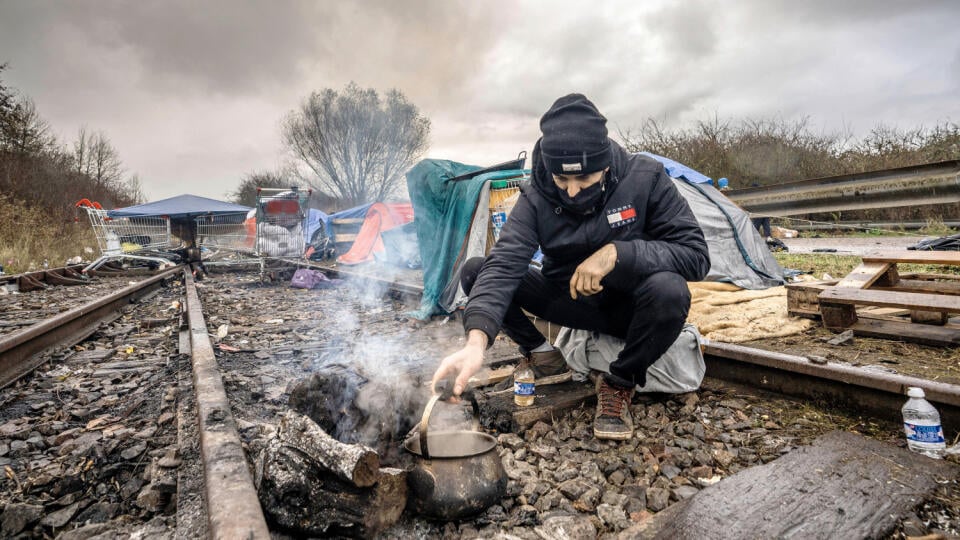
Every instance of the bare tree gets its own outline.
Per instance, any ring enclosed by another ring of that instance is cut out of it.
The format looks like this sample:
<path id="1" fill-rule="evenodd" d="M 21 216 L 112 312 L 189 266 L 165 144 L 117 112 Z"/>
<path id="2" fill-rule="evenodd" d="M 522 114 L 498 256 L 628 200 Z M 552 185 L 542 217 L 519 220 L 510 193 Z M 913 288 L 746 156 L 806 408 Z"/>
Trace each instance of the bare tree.
<path id="1" fill-rule="evenodd" d="M 341 94 L 329 88 L 312 94 L 284 120 L 283 134 L 286 145 L 311 173 L 304 179 L 315 189 L 329 193 L 350 205 L 387 199 L 398 187 L 403 173 L 411 167 L 428 148 L 430 121 L 398 90 L 389 90 L 383 101 L 375 89 L 363 89 L 351 82 Z"/>
<path id="2" fill-rule="evenodd" d="M 0 148 L 24 155 L 37 155 L 56 150 L 56 140 L 47 121 L 40 117 L 32 100 L 20 97 L 14 100 L 14 104 L 8 113 L 4 115 L 4 121 L 0 129 Z"/>
<path id="3" fill-rule="evenodd" d="M 124 169 L 118 153 L 103 132 L 99 132 L 88 138 L 87 156 L 82 172 L 92 178 L 96 186 L 122 188 Z"/>

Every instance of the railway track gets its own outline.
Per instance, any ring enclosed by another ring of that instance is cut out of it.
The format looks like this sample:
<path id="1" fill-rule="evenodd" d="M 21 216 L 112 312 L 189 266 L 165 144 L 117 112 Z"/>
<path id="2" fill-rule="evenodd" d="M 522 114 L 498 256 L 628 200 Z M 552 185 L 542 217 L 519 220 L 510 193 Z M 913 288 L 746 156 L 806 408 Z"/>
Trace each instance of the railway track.
<path id="1" fill-rule="evenodd" d="M 0 468 L 9 471 L 0 482 L 4 535 L 53 536 L 78 527 L 140 535 L 150 532 L 170 537 L 267 538 L 271 533 L 257 499 L 251 468 L 287 404 L 291 388 L 325 366 L 360 363 L 391 378 L 403 373 L 415 387 L 431 372 L 438 358 L 453 348 L 461 333 L 455 321 L 436 321 L 424 326 L 406 317 L 416 287 L 392 284 L 341 271 L 347 282 L 326 291 L 291 290 L 284 282 L 262 284 L 257 273 L 222 274 L 197 284 L 179 268 L 147 279 L 154 291 L 116 291 L 129 296 L 98 300 L 114 310 L 139 295 L 138 307 L 85 331 L 90 339 L 58 356 L 49 353 L 59 333 L 28 339 L 23 331 L 1 337 L 1 344 L 34 341 L 32 367 L 47 366 L 25 378 L 26 368 L 10 369 L 17 381 L 0 390 Z M 658 512 L 672 501 L 687 498 L 714 479 L 770 461 L 829 429 L 854 429 L 887 440 L 898 440 L 897 420 L 906 385 L 922 384 L 950 427 L 960 425 L 960 394 L 953 385 L 812 362 L 809 358 L 713 342 L 706 345 L 709 377 L 701 393 L 636 404 L 639 438 L 624 445 L 596 442 L 589 435 L 589 408 L 582 408 L 529 430 L 524 440 L 511 434 L 500 435 L 501 455 L 511 479 L 507 499 L 476 519 L 454 525 L 435 524 L 405 516 L 386 536 L 488 536 L 498 530 L 521 536 L 550 525 L 550 514 L 572 509 L 610 532 L 627 528 L 641 512 Z M 570 488 L 583 478 L 605 487 L 595 495 Z M 512 346 L 498 340 L 492 355 L 495 361 L 513 356 Z M 956 527 L 948 511 L 934 506 L 929 515 L 943 515 L 938 528 Z M 10 505 L 24 518 L 7 522 Z M 62 314 L 95 311 L 75 307 Z M 399 294 L 384 297 L 385 287 Z"/>

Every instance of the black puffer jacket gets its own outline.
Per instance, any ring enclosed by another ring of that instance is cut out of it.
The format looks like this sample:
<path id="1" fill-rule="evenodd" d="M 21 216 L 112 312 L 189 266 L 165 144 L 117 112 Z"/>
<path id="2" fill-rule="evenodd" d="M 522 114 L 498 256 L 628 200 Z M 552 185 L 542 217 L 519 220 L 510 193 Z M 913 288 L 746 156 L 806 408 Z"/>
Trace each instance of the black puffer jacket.
<path id="1" fill-rule="evenodd" d="M 586 216 L 564 209 L 556 186 L 541 161 L 539 141 L 532 153 L 533 172 L 530 185 L 526 186 L 472 288 L 464 317 L 465 330 L 480 329 L 488 335 L 490 344 L 499 331 L 506 310 L 539 245 L 544 255 L 542 272 L 546 278 L 566 284 L 579 264 L 607 243 L 615 243 L 618 256 L 615 269 L 601 281 L 605 287 L 628 289 L 638 279 L 657 272 L 675 272 L 690 281 L 700 280 L 708 273 L 710 266 L 707 244 L 692 211 L 659 162 L 645 156 L 630 154 L 613 141 L 613 160 L 607 178 L 602 208 Z"/>

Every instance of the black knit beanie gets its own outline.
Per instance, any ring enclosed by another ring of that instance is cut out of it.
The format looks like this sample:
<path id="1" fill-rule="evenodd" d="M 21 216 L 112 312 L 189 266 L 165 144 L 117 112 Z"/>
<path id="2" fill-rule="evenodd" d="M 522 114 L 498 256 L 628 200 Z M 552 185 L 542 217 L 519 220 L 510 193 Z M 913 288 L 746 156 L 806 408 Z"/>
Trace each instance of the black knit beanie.
<path id="1" fill-rule="evenodd" d="M 540 144 L 542 159 L 547 170 L 554 174 L 578 175 L 592 173 L 603 169 L 611 164 L 612 152 L 605 118 L 591 101 L 581 94 L 571 94 L 557 99 L 541 119 L 540 126 L 543 134 Z"/>

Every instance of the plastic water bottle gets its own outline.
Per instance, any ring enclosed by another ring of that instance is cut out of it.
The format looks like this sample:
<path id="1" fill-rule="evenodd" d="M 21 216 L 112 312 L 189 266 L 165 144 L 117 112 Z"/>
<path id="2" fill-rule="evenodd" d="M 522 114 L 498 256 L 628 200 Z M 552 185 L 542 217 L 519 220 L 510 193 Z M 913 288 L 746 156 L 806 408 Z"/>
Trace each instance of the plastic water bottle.
<path id="1" fill-rule="evenodd" d="M 514 372 L 514 400 L 516 405 L 523 407 L 532 405 L 534 401 L 535 391 L 535 375 L 528 361 L 523 360 Z"/>
<path id="2" fill-rule="evenodd" d="M 495 241 L 499 240 L 500 233 L 502 228 L 506 221 L 507 217 L 506 212 L 501 211 L 493 212 L 491 218 L 493 226 L 493 234 Z"/>
<path id="3" fill-rule="evenodd" d="M 932 458 L 941 459 L 945 450 L 945 441 L 939 414 L 935 407 L 926 400 L 924 390 L 918 387 L 909 387 L 907 393 L 909 397 L 902 410 L 904 429 L 909 449 Z"/>

